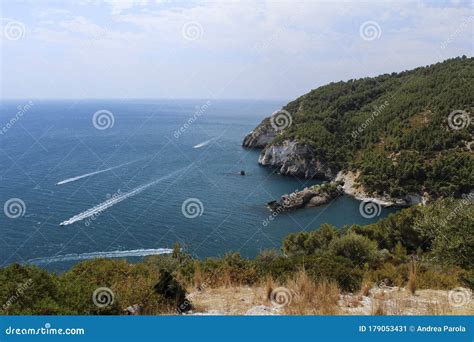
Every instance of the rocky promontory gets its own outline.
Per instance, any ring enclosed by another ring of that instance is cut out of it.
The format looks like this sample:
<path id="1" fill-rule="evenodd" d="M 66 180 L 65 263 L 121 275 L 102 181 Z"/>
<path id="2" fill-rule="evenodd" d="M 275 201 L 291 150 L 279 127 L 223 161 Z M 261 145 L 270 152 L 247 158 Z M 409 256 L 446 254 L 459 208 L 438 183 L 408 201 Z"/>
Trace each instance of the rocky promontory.
<path id="1" fill-rule="evenodd" d="M 246 135 L 243 141 L 242 146 L 248 148 L 263 148 L 272 142 L 277 135 L 277 132 L 271 124 L 270 118 L 265 118 L 256 128 Z"/>
<path id="2" fill-rule="evenodd" d="M 306 188 L 301 191 L 297 191 L 290 194 L 286 194 L 281 197 L 280 201 L 274 201 L 267 203 L 267 207 L 272 211 L 277 212 L 290 211 L 306 207 L 314 207 L 326 204 L 328 203 L 342 194 L 341 183 L 331 182 Z"/>
<path id="3" fill-rule="evenodd" d="M 324 163 L 319 160 L 315 152 L 311 147 L 293 140 L 285 140 L 276 144 L 272 144 L 279 133 L 273 126 L 271 122 L 271 117 L 267 117 L 253 130 L 245 136 L 241 146 L 249 148 L 263 149 L 262 153 L 259 158 L 258 163 L 263 166 L 270 166 L 277 169 L 283 175 L 289 175 L 297 177 L 334 179 L 337 174 L 337 170 L 333 170 Z"/>
<path id="4" fill-rule="evenodd" d="M 340 180 L 344 182 L 343 192 L 359 200 L 374 202 L 381 206 L 404 207 L 424 203 L 428 200 L 449 197 L 459 198 L 472 191 L 474 162 L 471 125 L 472 109 L 466 101 L 470 96 L 469 90 L 458 82 L 458 75 L 467 76 L 474 66 L 474 59 L 463 56 L 401 72 L 328 83 L 294 99 L 262 121 L 243 141 L 244 148 L 262 148 L 258 161 L 260 165 L 272 167 L 277 173 L 302 178 L 317 178 L 331 181 Z M 447 82 L 437 82 L 440 78 Z"/>
<path id="5" fill-rule="evenodd" d="M 395 198 L 385 195 L 371 193 L 357 182 L 359 171 L 335 170 L 320 160 L 312 147 L 294 140 L 285 140 L 273 143 L 278 134 L 271 124 L 271 118 L 265 118 L 258 126 L 245 137 L 242 146 L 248 148 L 259 148 L 263 149 L 257 163 L 263 166 L 269 166 L 277 169 L 280 174 L 306 178 L 320 178 L 329 180 L 331 188 L 340 189 L 336 192 L 330 191 L 323 187 L 319 188 L 313 187 L 282 196 L 280 200 L 270 202 L 266 205 L 273 211 L 288 211 L 325 204 L 343 193 L 362 201 L 368 201 L 373 202 L 383 207 L 406 207 L 420 203 L 425 204 L 429 198 L 428 194 L 413 194 L 407 195 L 402 198 Z"/>

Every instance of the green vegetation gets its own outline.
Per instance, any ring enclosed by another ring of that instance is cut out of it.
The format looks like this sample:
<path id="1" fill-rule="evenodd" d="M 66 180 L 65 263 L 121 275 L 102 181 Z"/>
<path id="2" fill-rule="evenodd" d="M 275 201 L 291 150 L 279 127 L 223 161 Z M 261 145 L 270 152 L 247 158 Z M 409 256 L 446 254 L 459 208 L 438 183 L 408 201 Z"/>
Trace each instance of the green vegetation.
<path id="1" fill-rule="evenodd" d="M 469 192 L 474 181 L 474 157 L 467 144 L 472 141 L 473 125 L 457 130 L 448 127 L 448 115 L 455 110 L 472 111 L 473 92 L 474 59 L 463 56 L 440 63 L 399 73 L 386 74 L 375 77 L 333 83 L 317 88 L 283 107 L 292 114 L 293 124 L 274 140 L 273 145 L 287 139 L 294 139 L 312 146 L 318 158 L 334 169 L 357 169 L 361 171 L 360 181 L 368 190 L 381 194 L 385 192 L 395 197 L 407 194 L 428 192 L 432 197 L 457 196 Z"/>
<path id="2" fill-rule="evenodd" d="M 327 194 L 329 198 L 334 198 L 340 195 L 341 193 L 341 188 L 343 184 L 343 182 L 339 181 L 337 182 L 325 182 L 321 184 L 317 184 L 310 187 L 310 189 L 318 192 L 322 194 Z"/>
<path id="3" fill-rule="evenodd" d="M 355 225 L 341 229 L 325 224 L 313 231 L 290 234 L 283 240 L 282 253 L 275 251 L 265 251 L 252 260 L 243 258 L 237 253 L 231 253 L 222 258 L 195 260 L 176 246 L 173 254 L 166 256 L 153 256 L 133 265 L 124 260 L 99 259 L 81 262 L 65 273 L 57 275 L 33 266 L 12 265 L 0 270 L 0 314 L 119 314 L 124 308 L 136 304 L 142 305 L 142 314 L 163 314 L 176 312 L 179 307 L 183 312 L 192 306 L 192 298 L 186 303 L 186 288 L 202 289 L 223 286 L 241 285 L 260 286 L 269 279 L 282 283 L 296 277 L 302 270 L 313 281 L 322 284 L 327 281 L 334 282 L 341 291 L 356 291 L 369 282 L 383 282 L 387 285 L 406 286 L 410 289 L 451 289 L 458 286 L 474 287 L 474 236 L 471 231 L 474 226 L 474 209 L 470 200 L 440 199 L 427 206 L 417 206 L 405 209 L 375 223 L 363 226 Z M 98 287 L 109 287 L 114 293 L 114 302 L 104 307 L 95 306 L 91 296 Z"/>

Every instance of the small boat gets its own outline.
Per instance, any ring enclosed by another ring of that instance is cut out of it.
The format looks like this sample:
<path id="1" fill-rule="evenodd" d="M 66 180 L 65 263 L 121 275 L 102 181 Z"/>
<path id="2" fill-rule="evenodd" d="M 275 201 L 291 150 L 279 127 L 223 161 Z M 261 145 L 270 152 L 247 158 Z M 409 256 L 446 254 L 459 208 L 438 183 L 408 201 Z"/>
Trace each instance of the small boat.
<path id="1" fill-rule="evenodd" d="M 241 176 L 245 176 L 246 174 L 244 170 L 241 170 L 240 173 Z"/>

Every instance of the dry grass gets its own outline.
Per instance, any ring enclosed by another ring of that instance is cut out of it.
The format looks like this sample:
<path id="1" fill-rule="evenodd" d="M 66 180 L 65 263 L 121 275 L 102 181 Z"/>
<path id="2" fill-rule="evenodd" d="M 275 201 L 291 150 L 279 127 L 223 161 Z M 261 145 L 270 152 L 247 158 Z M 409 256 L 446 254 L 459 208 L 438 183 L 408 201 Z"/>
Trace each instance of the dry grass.
<path id="1" fill-rule="evenodd" d="M 264 287 L 265 291 L 265 299 L 269 302 L 271 299 L 271 295 L 274 289 L 277 287 L 275 283 L 271 277 L 267 277 L 265 281 Z"/>
<path id="2" fill-rule="evenodd" d="M 295 276 L 295 277 L 287 282 L 286 286 L 292 294 L 292 299 L 290 303 L 284 307 L 284 313 L 298 315 L 333 315 L 338 313 L 338 301 L 340 297 L 340 290 L 335 282 L 327 280 L 322 280 L 317 283 L 312 281 L 304 270 L 300 270 Z"/>
<path id="3" fill-rule="evenodd" d="M 233 283 L 232 278 L 232 271 L 229 269 L 225 268 L 222 272 L 221 274 L 221 278 L 220 280 L 222 285 L 227 288 L 231 287 Z"/>
<path id="4" fill-rule="evenodd" d="M 398 286 L 375 286 L 369 277 L 363 281 L 360 291 L 356 293 L 341 293 L 336 283 L 326 279 L 315 281 L 311 279 L 304 269 L 296 273 L 292 278 L 282 282 L 277 282 L 271 276 L 250 285 L 244 285 L 249 276 L 244 273 L 233 277 L 225 268 L 221 270 L 211 278 L 204 277 L 198 268 L 188 289 L 196 312 L 227 315 L 264 314 L 311 315 L 332 315 L 336 314 L 361 315 L 474 315 L 474 299 L 462 307 L 454 307 L 448 303 L 448 290 L 429 290 L 419 289 L 420 275 L 418 266 L 413 259 L 408 269 L 408 281 L 404 287 Z M 274 294 L 283 291 L 280 296 Z"/>
<path id="5" fill-rule="evenodd" d="M 372 301 L 372 315 L 378 315 L 378 316 L 387 314 L 386 306 L 386 302 L 382 299 L 374 299 L 374 301 Z"/>
<path id="6" fill-rule="evenodd" d="M 414 297 L 408 289 L 393 288 L 392 290 L 375 292 L 371 299 L 371 303 L 370 314 L 375 315 L 474 315 L 474 303 L 470 302 L 461 307 L 456 307 L 449 304 L 448 297 L 448 291 L 440 290 L 417 290 L 417 295 Z M 366 314 L 365 307 L 358 311 L 352 311 L 351 314 Z"/>
<path id="7" fill-rule="evenodd" d="M 364 280 L 362 283 L 360 291 L 360 295 L 365 296 L 369 296 L 370 294 L 370 290 L 373 288 L 374 284 L 372 281 Z"/>
<path id="8" fill-rule="evenodd" d="M 258 306 L 267 308 L 267 312 L 275 314 L 304 315 L 330 315 L 334 314 L 357 315 L 474 315 L 474 300 L 461 307 L 452 307 L 448 301 L 448 291 L 442 290 L 417 290 L 417 296 L 412 296 L 408 289 L 392 288 L 383 289 L 377 288 L 371 289 L 369 298 L 358 294 L 345 294 L 340 296 L 338 288 L 330 281 L 313 282 L 303 271 L 296 277 L 284 283 L 277 284 L 273 279 L 269 278 L 257 286 L 234 286 L 229 288 L 221 287 L 216 288 L 208 287 L 201 291 L 194 291 L 191 301 L 195 307 L 194 312 L 240 315 L 246 314 L 248 310 Z M 291 301 L 288 305 L 280 307 L 273 305 L 270 299 L 272 291 L 283 286 L 291 293 Z"/>
<path id="9" fill-rule="evenodd" d="M 204 281 L 204 278 L 201 269 L 200 265 L 197 261 L 195 264 L 195 269 L 193 281 L 194 281 L 194 285 L 196 289 L 200 289 L 203 285 Z"/>
<path id="10" fill-rule="evenodd" d="M 417 287 L 417 265 L 415 260 L 413 258 L 410 263 L 409 270 L 408 280 L 407 287 L 412 295 L 415 295 Z"/>
<path id="11" fill-rule="evenodd" d="M 381 291 L 379 292 L 375 292 L 372 298 L 371 307 L 371 314 L 374 315 L 386 315 L 387 313 L 386 302 L 387 300 L 385 291 Z"/>

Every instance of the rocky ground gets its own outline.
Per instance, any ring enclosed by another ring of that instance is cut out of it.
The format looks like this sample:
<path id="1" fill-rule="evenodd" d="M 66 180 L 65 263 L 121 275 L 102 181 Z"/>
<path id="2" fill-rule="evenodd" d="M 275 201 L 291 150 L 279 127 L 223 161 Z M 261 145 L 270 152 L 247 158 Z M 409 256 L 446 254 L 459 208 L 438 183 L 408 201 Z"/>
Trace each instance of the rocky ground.
<path id="1" fill-rule="evenodd" d="M 404 198 L 392 198 L 388 196 L 377 196 L 373 194 L 370 194 L 356 181 L 359 175 L 359 172 L 345 171 L 340 171 L 333 181 L 342 183 L 342 189 L 347 195 L 362 201 L 368 201 L 379 204 L 380 206 L 387 207 L 395 206 L 398 207 L 406 207 L 422 203 L 425 204 L 428 200 L 428 193 L 422 196 L 414 194 L 405 196 Z"/>
<path id="2" fill-rule="evenodd" d="M 450 291 L 436 290 L 418 290 L 414 296 L 407 289 L 396 287 L 374 287 L 365 294 L 345 294 L 340 296 L 335 313 L 341 315 L 474 315 L 474 300 L 470 298 L 464 298 L 466 302 L 461 306 L 459 302 L 450 303 Z M 285 306 L 274 305 L 265 297 L 265 287 L 227 287 L 213 289 L 192 292 L 191 296 L 195 308 L 187 315 L 283 315 L 288 314 Z"/>

